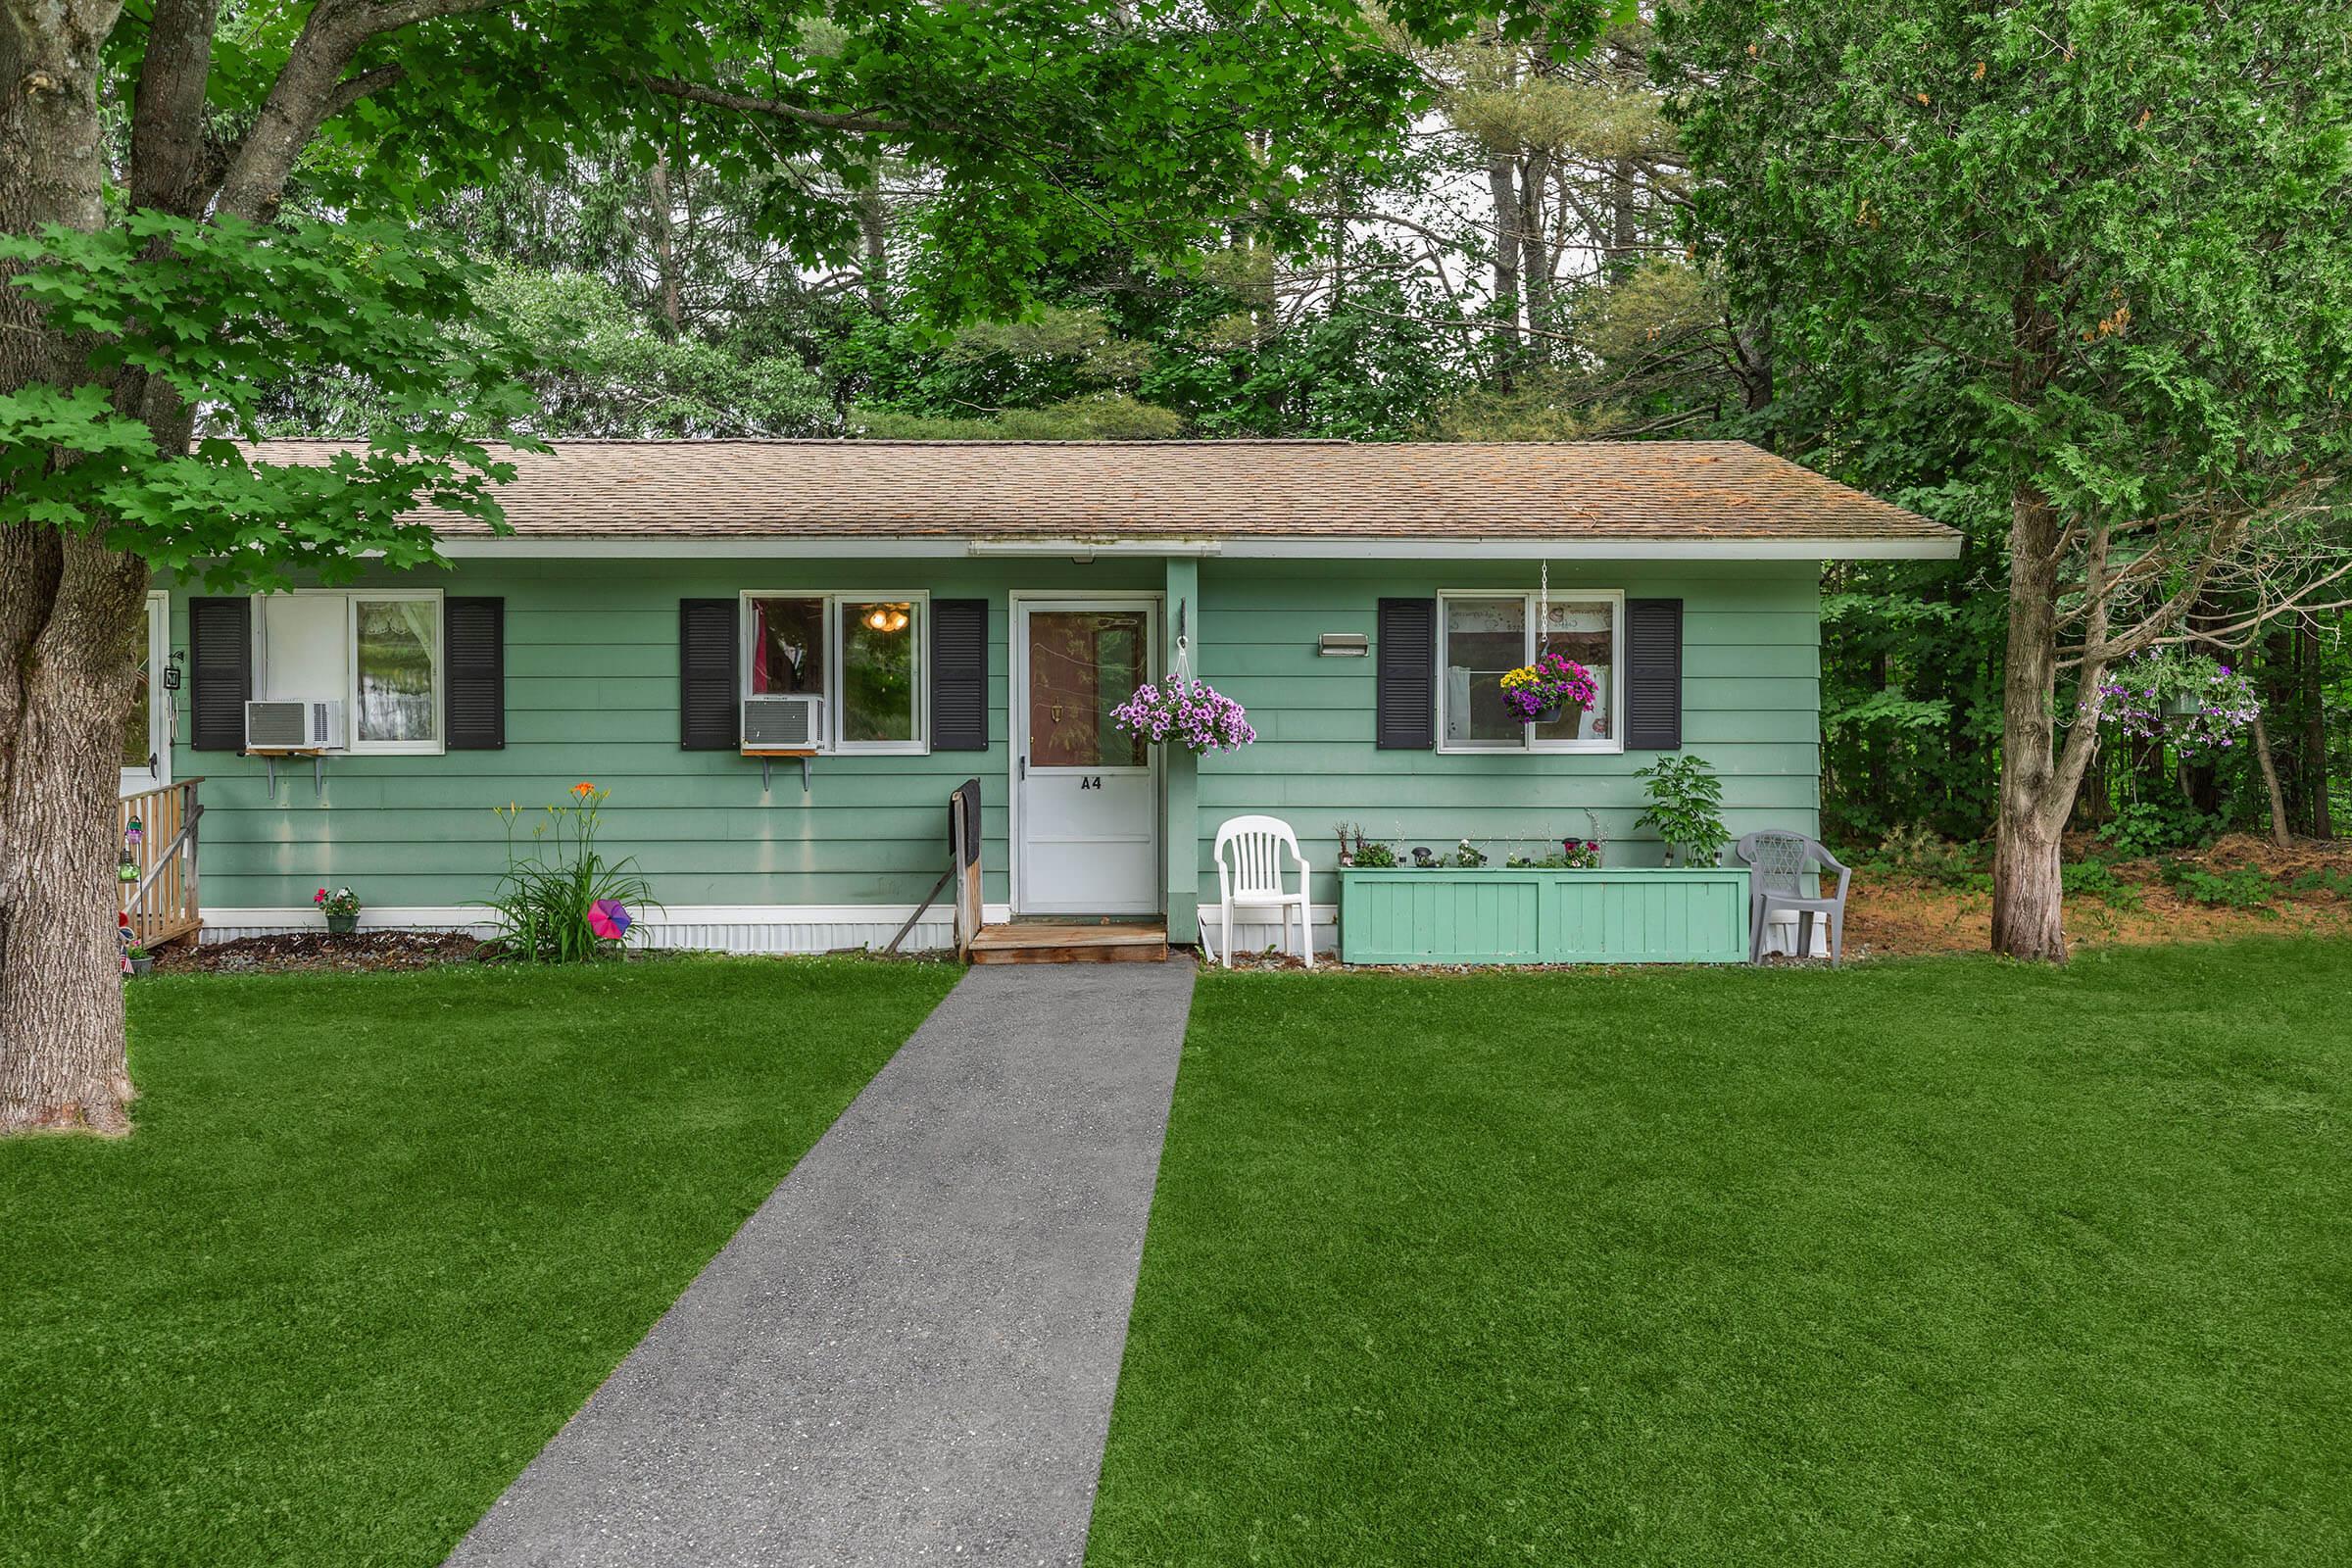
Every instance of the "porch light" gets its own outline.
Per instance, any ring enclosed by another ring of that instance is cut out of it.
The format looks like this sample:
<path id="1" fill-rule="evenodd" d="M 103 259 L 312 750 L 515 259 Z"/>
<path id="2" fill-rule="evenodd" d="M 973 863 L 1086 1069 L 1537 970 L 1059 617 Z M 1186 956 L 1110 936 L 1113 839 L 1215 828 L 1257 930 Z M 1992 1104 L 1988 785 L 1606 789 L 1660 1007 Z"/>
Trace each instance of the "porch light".
<path id="1" fill-rule="evenodd" d="M 894 605 L 876 605 L 870 609 L 862 618 L 865 626 L 874 631 L 888 634 L 903 631 L 908 623 L 909 615 L 905 608 Z"/>

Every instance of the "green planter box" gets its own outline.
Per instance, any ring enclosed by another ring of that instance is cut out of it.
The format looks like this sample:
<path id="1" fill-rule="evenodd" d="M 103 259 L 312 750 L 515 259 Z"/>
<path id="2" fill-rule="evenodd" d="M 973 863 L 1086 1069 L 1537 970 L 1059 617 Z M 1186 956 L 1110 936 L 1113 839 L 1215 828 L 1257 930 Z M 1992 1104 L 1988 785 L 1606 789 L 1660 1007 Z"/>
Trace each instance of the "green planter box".
<path id="1" fill-rule="evenodd" d="M 1744 962 L 1749 953 L 1749 888 L 1746 868 L 1513 869 L 1485 867 L 1434 870 L 1341 868 L 1340 939 L 1342 958 L 1350 963 Z"/>

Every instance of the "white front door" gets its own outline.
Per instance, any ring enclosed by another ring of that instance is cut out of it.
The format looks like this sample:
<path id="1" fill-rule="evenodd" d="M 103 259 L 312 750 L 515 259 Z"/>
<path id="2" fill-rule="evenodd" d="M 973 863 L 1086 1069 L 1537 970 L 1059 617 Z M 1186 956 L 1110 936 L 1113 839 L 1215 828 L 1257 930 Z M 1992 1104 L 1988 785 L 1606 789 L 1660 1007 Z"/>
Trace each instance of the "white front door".
<path id="1" fill-rule="evenodd" d="M 120 794 L 138 794 L 171 783 L 171 754 L 173 694 L 163 685 L 169 665 L 169 598 L 158 590 L 147 595 L 146 612 L 130 632 L 131 654 L 137 664 L 136 682 L 123 726 Z"/>
<path id="2" fill-rule="evenodd" d="M 1155 670 L 1157 606 L 1149 598 L 1014 599 L 1012 606 L 1014 783 L 1012 894 L 1016 912 L 1048 914 L 1148 914 L 1160 912 L 1157 758 L 1155 749 L 1118 730 L 1109 714 Z"/>

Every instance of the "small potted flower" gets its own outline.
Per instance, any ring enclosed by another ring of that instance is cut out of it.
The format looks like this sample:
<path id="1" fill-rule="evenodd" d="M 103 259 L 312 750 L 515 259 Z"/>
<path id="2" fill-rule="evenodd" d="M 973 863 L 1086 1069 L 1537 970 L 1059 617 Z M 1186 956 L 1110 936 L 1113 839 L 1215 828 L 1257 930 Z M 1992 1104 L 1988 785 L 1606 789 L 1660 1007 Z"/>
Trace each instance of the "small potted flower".
<path id="1" fill-rule="evenodd" d="M 1556 721 L 1571 707 L 1580 711 L 1590 708 L 1598 694 L 1595 682 L 1585 666 L 1558 654 L 1547 652 L 1540 654 L 1532 664 L 1507 671 L 1499 679 L 1505 710 L 1522 723 L 1548 724 Z"/>
<path id="2" fill-rule="evenodd" d="M 1561 864 L 1566 869 L 1598 869 L 1602 862 L 1601 844 L 1596 840 L 1578 840 L 1571 838 L 1562 840 Z"/>
<path id="3" fill-rule="evenodd" d="M 154 958 L 152 953 L 142 946 L 132 945 L 125 950 L 124 956 L 132 975 L 145 975 L 151 972 L 154 964 Z"/>
<path id="4" fill-rule="evenodd" d="M 362 904 L 357 895 L 347 886 L 330 893 L 321 887 L 314 895 L 314 903 L 324 916 L 326 928 L 331 934 L 346 935 L 355 932 Z"/>

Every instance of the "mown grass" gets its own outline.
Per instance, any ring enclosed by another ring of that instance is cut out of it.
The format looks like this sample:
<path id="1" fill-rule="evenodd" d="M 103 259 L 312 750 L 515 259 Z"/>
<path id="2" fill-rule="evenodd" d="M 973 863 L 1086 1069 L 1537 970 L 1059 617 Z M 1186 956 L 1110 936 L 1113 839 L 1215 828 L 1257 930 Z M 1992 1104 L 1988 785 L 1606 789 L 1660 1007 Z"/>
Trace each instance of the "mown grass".
<path id="1" fill-rule="evenodd" d="M 138 1132 L 121 1143 L 56 1138 L 0 1144 L 0 1562 L 31 1564 L 437 1563 L 944 995 L 956 972 L 938 965 L 687 960 L 565 970 L 466 967 L 398 975 L 152 978 L 130 991 Z"/>
<path id="2" fill-rule="evenodd" d="M 2352 944 L 2265 941 L 2089 954 L 2062 971 L 1962 958 L 1806 972 L 1649 972 L 1451 978 L 1211 976 L 1197 995 L 1088 1555 L 1093 1568 L 1168 1564 L 2312 1564 L 2352 1559 Z"/>

